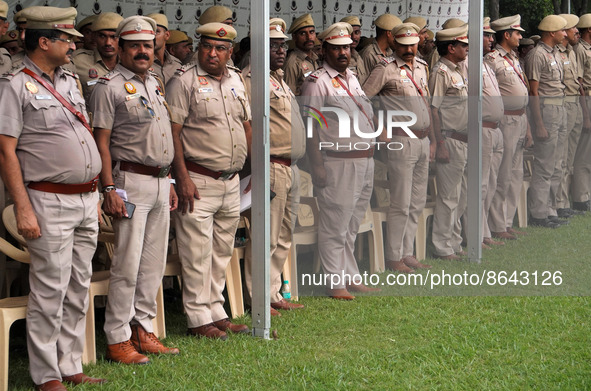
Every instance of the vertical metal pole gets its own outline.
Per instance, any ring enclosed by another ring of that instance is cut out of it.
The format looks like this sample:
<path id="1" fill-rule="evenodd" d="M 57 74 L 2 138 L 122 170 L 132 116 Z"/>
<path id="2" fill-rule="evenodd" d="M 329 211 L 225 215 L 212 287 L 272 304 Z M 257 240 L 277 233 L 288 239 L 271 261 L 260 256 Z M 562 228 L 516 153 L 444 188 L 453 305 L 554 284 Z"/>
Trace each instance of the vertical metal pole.
<path id="1" fill-rule="evenodd" d="M 468 67 L 469 71 L 468 82 L 468 137 L 469 141 L 468 148 L 467 210 L 467 226 L 465 230 L 468 242 L 468 254 L 470 262 L 481 262 L 481 239 L 482 223 L 481 219 L 482 207 L 481 191 L 482 175 L 482 115 L 482 89 L 483 29 L 483 0 L 469 0 L 469 46 Z"/>
<path id="2" fill-rule="evenodd" d="M 252 0 L 251 5 L 251 41 L 252 97 L 251 105 L 252 115 L 252 154 L 251 158 L 252 176 L 252 218 L 251 231 L 253 268 L 252 273 L 252 327 L 254 336 L 269 339 L 270 319 L 270 283 L 269 210 L 270 199 L 269 166 L 269 47 L 269 2 L 264 0 Z"/>

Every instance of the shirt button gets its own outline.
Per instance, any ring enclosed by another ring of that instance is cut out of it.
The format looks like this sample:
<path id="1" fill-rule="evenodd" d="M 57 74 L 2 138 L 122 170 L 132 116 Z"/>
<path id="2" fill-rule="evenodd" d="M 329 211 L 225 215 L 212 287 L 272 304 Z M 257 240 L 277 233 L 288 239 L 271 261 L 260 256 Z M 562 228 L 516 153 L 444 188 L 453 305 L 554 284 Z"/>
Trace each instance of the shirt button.
<path id="1" fill-rule="evenodd" d="M 227 114 L 229 117 L 231 115 L 229 111 Z"/>
<path id="2" fill-rule="evenodd" d="M 84 140 L 83 142 L 82 140 L 81 144 L 85 144 Z"/>
<path id="3" fill-rule="evenodd" d="M 227 96 L 224 96 L 224 99 L 227 99 Z"/>
<path id="4" fill-rule="evenodd" d="M 236 148 L 236 145 L 234 145 L 234 148 Z"/>
<path id="5" fill-rule="evenodd" d="M 164 150 L 165 155 L 167 152 L 167 150 Z"/>
<path id="6" fill-rule="evenodd" d="M 165 133 L 162 133 L 162 136 L 165 137 Z"/>
<path id="7" fill-rule="evenodd" d="M 90 165 L 87 165 L 87 168 L 90 168 Z"/>
<path id="8" fill-rule="evenodd" d="M 157 120 L 160 120 L 160 117 L 157 117 Z"/>

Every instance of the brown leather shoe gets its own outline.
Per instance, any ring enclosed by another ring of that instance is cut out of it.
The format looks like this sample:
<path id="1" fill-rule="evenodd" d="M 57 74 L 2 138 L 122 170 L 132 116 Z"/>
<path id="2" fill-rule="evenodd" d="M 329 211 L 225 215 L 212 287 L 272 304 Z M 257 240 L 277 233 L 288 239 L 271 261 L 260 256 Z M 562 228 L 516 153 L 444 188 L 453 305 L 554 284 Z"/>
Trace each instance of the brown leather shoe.
<path id="1" fill-rule="evenodd" d="M 227 339 L 227 334 L 223 331 L 219 329 L 212 323 L 193 328 L 188 328 L 187 334 L 199 337 L 204 337 L 212 339 L 216 339 L 225 340 Z"/>
<path id="2" fill-rule="evenodd" d="M 492 248 L 491 247 L 484 243 L 481 243 L 481 246 L 483 250 L 487 250 Z"/>
<path id="3" fill-rule="evenodd" d="M 398 271 L 398 272 L 407 273 L 414 273 L 413 269 L 405 265 L 406 264 L 402 261 L 385 261 L 385 266 L 387 270 Z"/>
<path id="4" fill-rule="evenodd" d="M 528 234 L 527 232 L 521 231 L 516 230 L 511 227 L 508 227 L 507 230 L 507 232 L 515 236 L 518 235 L 527 236 Z"/>
<path id="5" fill-rule="evenodd" d="M 280 301 L 273 303 L 271 303 L 271 307 L 277 310 L 287 310 L 300 309 L 305 307 L 303 306 L 305 305 L 286 301 L 285 299 L 281 299 Z"/>
<path id="6" fill-rule="evenodd" d="M 137 324 L 131 326 L 132 335 L 130 340 L 137 351 L 143 354 L 149 353 L 154 354 L 169 354 L 176 355 L 180 353 L 179 348 L 168 348 L 161 343 L 154 333 L 148 333 L 141 325 Z"/>
<path id="7" fill-rule="evenodd" d="M 271 306 L 270 311 L 270 315 L 273 316 L 281 317 L 281 313 L 273 308 Z"/>
<path id="8" fill-rule="evenodd" d="M 138 352 L 134 347 L 131 341 L 128 340 L 123 342 L 109 345 L 107 345 L 106 359 L 114 362 L 118 362 L 126 364 L 146 364 L 150 362 L 149 358 Z"/>
<path id="9" fill-rule="evenodd" d="M 95 378 L 90 377 L 83 373 L 79 373 L 74 375 L 68 376 L 62 376 L 62 381 L 65 382 L 75 385 L 84 384 L 102 384 L 107 382 L 107 379 Z"/>
<path id="10" fill-rule="evenodd" d="M 369 287 L 363 284 L 347 284 L 346 287 L 347 290 L 353 292 L 369 293 L 370 292 L 379 292 L 382 290 L 379 288 L 375 288 Z"/>
<path id="11" fill-rule="evenodd" d="M 67 391 L 67 389 L 60 381 L 56 380 L 52 380 L 45 383 L 39 385 L 35 385 L 35 390 L 42 391 Z"/>
<path id="12" fill-rule="evenodd" d="M 346 289 L 327 289 L 327 295 L 333 299 L 350 301 L 355 299 L 355 296 L 351 295 Z"/>
<path id="13" fill-rule="evenodd" d="M 412 256 L 406 256 L 401 259 L 402 262 L 407 266 L 414 269 L 429 269 L 433 267 L 431 265 L 423 264 L 416 259 L 416 257 Z"/>
<path id="14" fill-rule="evenodd" d="M 489 246 L 493 245 L 496 246 L 501 246 L 505 245 L 505 242 L 500 241 L 496 241 L 491 238 L 484 238 L 483 241 L 483 243 Z"/>
<path id="15" fill-rule="evenodd" d="M 459 256 L 455 254 L 451 254 L 446 256 L 434 255 L 435 258 L 445 260 L 451 260 L 458 261 L 463 259 Z"/>
<path id="16" fill-rule="evenodd" d="M 215 322 L 214 321 L 213 325 L 220 330 L 224 332 L 228 332 L 229 331 L 236 334 L 236 333 L 245 334 L 250 334 L 250 331 L 247 325 L 241 324 L 234 324 L 228 319 L 230 318 L 226 318 Z"/>
<path id="17" fill-rule="evenodd" d="M 501 239 L 510 240 L 515 240 L 517 239 L 516 236 L 508 232 L 492 232 L 492 237 Z"/>

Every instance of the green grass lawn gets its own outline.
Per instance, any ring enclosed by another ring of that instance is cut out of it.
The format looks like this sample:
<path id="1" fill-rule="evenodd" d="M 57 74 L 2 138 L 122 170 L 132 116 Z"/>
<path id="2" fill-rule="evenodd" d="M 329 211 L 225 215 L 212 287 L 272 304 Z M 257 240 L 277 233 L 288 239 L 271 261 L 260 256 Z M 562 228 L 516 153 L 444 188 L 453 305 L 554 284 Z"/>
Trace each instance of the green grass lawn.
<path id="1" fill-rule="evenodd" d="M 321 297 L 301 297 L 300 302 L 307 306 L 304 310 L 284 312 L 282 318 L 273 318 L 271 328 L 278 332 L 278 339 L 268 341 L 240 335 L 231 335 L 227 341 L 203 340 L 185 336 L 186 325 L 179 300 L 168 300 L 166 309 L 167 333 L 166 344 L 180 347 L 181 355 L 173 357 L 152 357 L 151 364 L 144 366 L 127 366 L 103 361 L 105 343 L 101 324 L 97 325 L 99 359 L 97 364 L 85 367 L 86 374 L 108 378 L 110 383 L 100 386 L 77 386 L 78 390 L 301 390 L 392 390 L 405 389 L 428 390 L 591 390 L 591 310 L 589 297 L 591 240 L 591 217 L 577 217 L 568 225 L 556 230 L 528 228 L 530 235 L 483 253 L 483 261 L 480 265 L 429 260 L 434 266 L 431 273 L 444 271 L 452 273 L 492 271 L 562 271 L 561 286 L 541 286 L 476 288 L 430 292 L 424 289 L 406 289 L 385 287 L 379 296 L 360 297 L 349 303 Z M 33 387 L 28 374 L 23 322 L 17 322 L 11 332 L 9 389 L 24 390 Z M 237 321 L 248 324 L 251 318 L 247 316 Z M 543 296 L 548 294 L 568 296 Z"/>

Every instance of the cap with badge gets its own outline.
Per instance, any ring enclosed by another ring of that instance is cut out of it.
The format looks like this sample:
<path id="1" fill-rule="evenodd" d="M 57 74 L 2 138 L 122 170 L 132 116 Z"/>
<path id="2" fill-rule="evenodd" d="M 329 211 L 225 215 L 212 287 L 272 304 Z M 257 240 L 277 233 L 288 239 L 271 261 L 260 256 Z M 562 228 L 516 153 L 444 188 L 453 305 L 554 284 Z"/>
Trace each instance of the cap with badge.
<path id="1" fill-rule="evenodd" d="M 120 23 L 116 31 L 116 35 L 120 37 L 120 39 L 127 40 L 153 40 L 155 37 L 155 32 L 157 28 L 156 22 L 151 18 L 143 16 L 138 16 L 136 15 L 123 19 Z"/>
<path id="2" fill-rule="evenodd" d="M 0 20 L 7 20 L 8 12 L 8 5 L 5 1 L 1 0 L 0 1 Z"/>
<path id="3" fill-rule="evenodd" d="M 457 27 L 441 30 L 436 33 L 436 40 L 439 42 L 450 42 L 457 41 L 468 44 L 469 43 L 468 38 L 468 25 L 466 24 L 463 26 Z"/>
<path id="4" fill-rule="evenodd" d="M 33 6 L 25 9 L 23 14 L 27 21 L 27 30 L 38 30 L 42 29 L 49 30 L 58 30 L 73 36 L 84 36 L 74 29 L 74 23 L 77 13 L 76 9 L 72 7 L 63 8 L 44 6 Z"/>
<path id="5" fill-rule="evenodd" d="M 491 28 L 490 17 L 484 17 L 483 22 L 483 32 L 485 33 L 489 33 L 494 34 L 495 32 L 495 30 Z"/>
<path id="6" fill-rule="evenodd" d="M 383 30 L 391 31 L 392 29 L 398 25 L 402 24 L 402 20 L 399 18 L 391 14 L 385 14 L 381 15 L 374 21 L 374 25 L 378 28 L 382 29 Z"/>
<path id="7" fill-rule="evenodd" d="M 404 20 L 403 23 L 412 23 L 419 27 L 419 31 L 426 27 L 427 23 L 426 19 L 422 17 L 418 16 L 413 16 L 415 17 L 409 17 Z"/>
<path id="8" fill-rule="evenodd" d="M 116 13 L 112 12 L 105 12 L 100 14 L 99 14 L 97 18 L 92 22 L 92 28 L 91 26 L 92 31 L 111 30 L 115 31 L 118 27 L 120 22 L 124 19 L 122 16 Z"/>
<path id="9" fill-rule="evenodd" d="M 579 17 L 573 14 L 560 14 L 558 15 L 567 21 L 567 22 L 566 26 L 564 28 L 565 30 L 573 28 L 577 25 L 579 21 Z"/>
<path id="10" fill-rule="evenodd" d="M 272 39 L 288 39 L 288 36 L 285 35 L 286 25 L 285 21 L 283 19 L 279 18 L 271 18 L 269 23 L 270 29 L 269 37 Z"/>
<path id="11" fill-rule="evenodd" d="M 203 39 L 203 37 L 215 40 L 231 42 L 236 38 L 237 34 L 236 30 L 233 27 L 226 24 L 217 22 L 208 23 L 197 28 L 195 33 L 200 34 Z"/>
<path id="12" fill-rule="evenodd" d="M 521 38 L 519 42 L 519 46 L 524 46 L 535 45 L 535 42 L 530 38 Z"/>
<path id="13" fill-rule="evenodd" d="M 318 38 L 324 42 L 334 45 L 348 45 L 353 42 L 351 38 L 352 28 L 350 24 L 343 22 L 337 22 L 330 26 L 325 30 L 318 35 Z"/>
<path id="14" fill-rule="evenodd" d="M 549 15 L 544 17 L 538 26 L 538 30 L 545 32 L 554 32 L 559 31 L 564 29 L 567 23 L 565 19 L 560 16 L 556 15 Z"/>
<path id="15" fill-rule="evenodd" d="M 93 23 L 98 17 L 100 14 L 98 15 L 92 15 L 88 16 L 80 21 L 76 26 L 76 30 L 80 31 L 85 27 L 89 25 L 91 25 L 91 29 Z"/>
<path id="16" fill-rule="evenodd" d="M 218 23 L 222 23 L 229 20 L 232 20 L 233 14 L 232 10 L 228 7 L 219 5 L 215 5 L 208 8 L 201 14 L 198 21 L 200 25 L 205 25 L 205 24 L 217 22 Z"/>
<path id="17" fill-rule="evenodd" d="M 183 42 L 188 42 L 189 38 L 186 33 L 183 32 L 178 30 L 171 30 L 170 33 L 170 37 L 166 42 L 167 45 L 172 45 Z"/>
<path id="18" fill-rule="evenodd" d="M 467 25 L 467 22 L 457 18 L 450 18 L 445 21 L 442 26 L 442 29 L 448 29 L 460 27 Z"/>
<path id="19" fill-rule="evenodd" d="M 167 17 L 164 14 L 160 13 L 152 13 L 147 15 L 145 15 L 149 18 L 153 19 L 156 23 L 157 26 L 161 26 L 167 30 L 169 29 L 169 25 Z"/>
<path id="20" fill-rule="evenodd" d="M 292 23 L 288 31 L 289 34 L 292 34 L 303 28 L 308 27 L 315 27 L 314 22 L 310 14 L 304 14 L 295 19 Z"/>
<path id="21" fill-rule="evenodd" d="M 491 23 L 491 28 L 496 31 L 515 30 L 523 32 L 525 31 L 520 25 L 521 21 L 521 17 L 518 13 L 517 15 L 510 16 L 502 18 L 496 20 Z"/>
<path id="22" fill-rule="evenodd" d="M 356 16 L 354 16 L 350 15 L 350 16 L 343 17 L 340 21 L 341 22 L 349 23 L 352 26 L 357 26 L 361 27 L 361 23 L 360 19 Z"/>
<path id="23" fill-rule="evenodd" d="M 20 31 L 14 30 L 9 30 L 4 36 L 0 37 L 0 45 L 10 42 L 16 41 L 18 40 L 19 32 Z"/>
<path id="24" fill-rule="evenodd" d="M 591 13 L 588 13 L 581 16 L 578 23 L 576 27 L 579 28 L 591 28 Z"/>
<path id="25" fill-rule="evenodd" d="M 420 39 L 419 37 L 419 33 L 421 29 L 415 23 L 407 22 L 395 27 L 392 31 L 392 34 L 396 42 L 403 45 L 413 45 L 418 43 Z"/>

